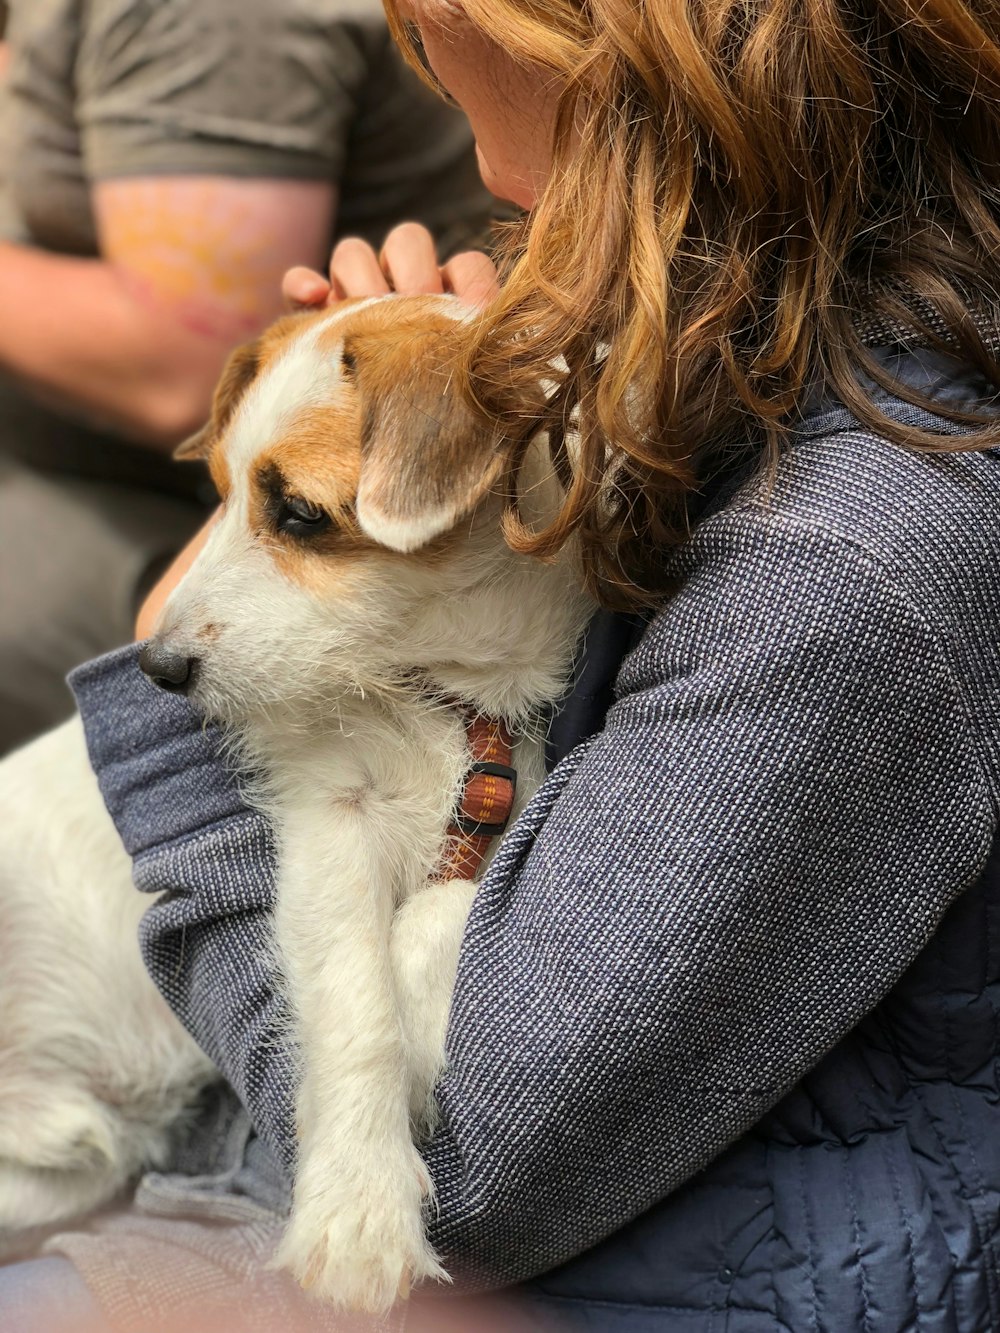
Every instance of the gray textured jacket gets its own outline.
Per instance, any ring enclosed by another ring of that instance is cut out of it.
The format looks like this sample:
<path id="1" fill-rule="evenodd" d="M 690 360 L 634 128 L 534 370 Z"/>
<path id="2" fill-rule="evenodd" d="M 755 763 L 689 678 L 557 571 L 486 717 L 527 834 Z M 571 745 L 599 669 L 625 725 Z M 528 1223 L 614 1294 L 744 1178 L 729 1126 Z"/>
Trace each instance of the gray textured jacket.
<path id="1" fill-rule="evenodd" d="M 897 1014 L 872 1049 L 921 1043 L 920 1022 L 896 985 L 933 938 L 950 906 L 982 882 L 996 831 L 1000 749 L 1000 459 L 995 454 L 913 455 L 860 431 L 841 408 L 814 412 L 784 454 L 773 489 L 753 478 L 702 520 L 675 560 L 682 587 L 624 663 L 605 726 L 560 763 L 507 838 L 480 891 L 466 935 L 449 1036 L 450 1066 L 440 1088 L 442 1123 L 427 1151 L 440 1205 L 430 1231 L 447 1264 L 473 1286 L 496 1286 L 544 1275 L 530 1290 L 582 1328 L 627 1330 L 977 1330 L 1000 1326 L 996 1252 L 1000 1187 L 997 1021 L 977 1025 L 978 1097 L 946 1117 L 932 1149 L 918 1143 L 857 1179 L 893 1181 L 841 1207 L 854 1145 L 904 1124 L 916 1077 L 901 1058 L 862 1077 L 871 1116 L 862 1125 L 818 1102 L 790 1146 L 823 1145 L 827 1175 L 766 1168 L 790 1134 L 781 1109 L 802 1099 L 803 1077 L 850 1046 L 865 1015 Z M 148 687 L 125 650 L 81 669 L 73 680 L 106 801 L 133 856 L 138 888 L 165 895 L 146 916 L 141 943 L 157 984 L 227 1077 L 258 1130 L 247 1159 L 241 1117 L 213 1108 L 224 1133 L 195 1146 L 199 1181 L 155 1178 L 140 1191 L 138 1214 L 63 1243 L 108 1302 L 139 1310 L 169 1264 L 122 1296 L 107 1275 L 108 1237 L 137 1256 L 166 1233 L 216 1215 L 232 1224 L 212 1234 L 231 1276 L 241 1246 L 248 1273 L 264 1258 L 293 1144 L 290 1066 L 279 1040 L 280 1008 L 262 961 L 273 885 L 270 838 L 185 703 Z M 982 388 L 928 353 L 903 357 L 904 373 L 945 398 L 977 398 Z M 958 1168 L 971 1122 L 981 1143 L 978 1184 Z M 949 429 L 894 400 L 883 400 L 891 415 Z M 993 980 L 970 954 L 969 975 L 991 997 Z"/>

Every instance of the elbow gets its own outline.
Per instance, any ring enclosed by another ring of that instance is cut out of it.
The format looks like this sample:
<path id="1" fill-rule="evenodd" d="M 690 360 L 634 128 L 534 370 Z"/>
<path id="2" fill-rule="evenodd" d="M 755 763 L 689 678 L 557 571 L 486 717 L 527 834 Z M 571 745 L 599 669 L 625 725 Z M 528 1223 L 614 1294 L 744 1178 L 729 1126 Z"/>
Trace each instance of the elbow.
<path id="1" fill-rule="evenodd" d="M 534 1240 L 524 1244 L 525 1230 L 520 1228 L 513 1232 L 518 1237 L 518 1244 L 512 1239 L 512 1220 L 508 1217 L 494 1221 L 485 1215 L 463 1220 L 460 1225 L 432 1227 L 429 1239 L 451 1281 L 466 1293 L 486 1293 L 504 1288 L 533 1277 L 556 1265 L 536 1258 L 545 1249 L 536 1249 Z"/>
<path id="2" fill-rule="evenodd" d="M 452 1194 L 454 1182 L 438 1179 L 435 1209 L 429 1220 L 428 1238 L 450 1276 L 465 1292 L 489 1292 L 526 1279 L 553 1266 L 545 1261 L 532 1263 L 532 1256 L 543 1254 L 547 1257 L 550 1246 L 547 1238 L 538 1234 L 538 1220 L 531 1210 L 520 1210 L 514 1201 L 503 1197 L 502 1189 L 485 1197 L 474 1191 L 469 1195 L 460 1185 L 457 1194 Z"/>

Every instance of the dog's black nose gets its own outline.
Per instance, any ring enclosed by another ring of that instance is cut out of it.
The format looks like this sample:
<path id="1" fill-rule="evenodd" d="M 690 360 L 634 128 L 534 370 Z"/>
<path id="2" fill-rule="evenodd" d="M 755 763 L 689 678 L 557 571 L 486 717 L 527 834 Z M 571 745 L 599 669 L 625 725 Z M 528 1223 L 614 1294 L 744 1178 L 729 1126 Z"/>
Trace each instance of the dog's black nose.
<path id="1" fill-rule="evenodd" d="M 155 638 L 145 644 L 139 655 L 139 664 L 143 672 L 159 687 L 169 692 L 178 693 L 186 693 L 192 681 L 194 668 L 197 659 L 174 652 L 160 643 Z"/>

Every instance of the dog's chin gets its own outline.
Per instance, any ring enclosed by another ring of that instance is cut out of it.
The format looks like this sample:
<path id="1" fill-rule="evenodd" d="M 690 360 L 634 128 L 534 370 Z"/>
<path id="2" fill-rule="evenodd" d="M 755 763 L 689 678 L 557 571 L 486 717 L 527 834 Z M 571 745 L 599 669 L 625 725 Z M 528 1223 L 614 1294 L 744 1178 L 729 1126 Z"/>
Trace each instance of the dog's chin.
<path id="1" fill-rule="evenodd" d="M 200 692 L 195 691 L 190 698 L 192 707 L 205 723 L 217 726 L 228 732 L 241 733 L 260 728 L 270 723 L 276 726 L 283 709 L 281 700 L 247 692 L 237 694 L 207 688 Z"/>
<path id="2" fill-rule="evenodd" d="M 308 729 L 316 715 L 322 715 L 322 703 L 318 699 L 313 709 L 304 691 L 293 686 L 284 690 L 275 689 L 275 683 L 228 671 L 222 680 L 203 668 L 199 673 L 188 695 L 188 700 L 193 710 L 208 724 L 219 726 L 226 732 L 246 737 L 250 733 L 268 733 L 274 730 L 292 732 Z"/>
<path id="3" fill-rule="evenodd" d="M 412 667 L 399 661 L 399 654 L 385 645 L 366 640 L 367 657 L 360 646 L 365 636 L 358 632 L 343 633 L 337 643 L 330 634 L 320 650 L 318 632 L 307 642 L 301 637 L 290 637 L 283 642 L 259 638 L 257 658 L 249 659 L 245 652 L 226 652 L 224 644 L 211 645 L 214 651 L 201 648 L 187 693 L 188 704 L 205 721 L 231 731 L 300 734 L 311 734 L 328 730 L 340 718 L 344 705 L 376 693 L 393 693 L 413 676 Z"/>
<path id="4" fill-rule="evenodd" d="M 207 724 L 215 724 L 230 729 L 244 728 L 265 703 L 252 684 L 237 673 L 227 672 L 223 678 L 202 660 L 198 662 L 189 688 L 186 693 L 187 701 L 195 713 Z"/>
<path id="5" fill-rule="evenodd" d="M 230 729 L 245 725 L 245 719 L 229 700 L 225 700 L 213 692 L 193 688 L 188 695 L 188 701 L 192 709 L 206 725 L 215 725 Z"/>

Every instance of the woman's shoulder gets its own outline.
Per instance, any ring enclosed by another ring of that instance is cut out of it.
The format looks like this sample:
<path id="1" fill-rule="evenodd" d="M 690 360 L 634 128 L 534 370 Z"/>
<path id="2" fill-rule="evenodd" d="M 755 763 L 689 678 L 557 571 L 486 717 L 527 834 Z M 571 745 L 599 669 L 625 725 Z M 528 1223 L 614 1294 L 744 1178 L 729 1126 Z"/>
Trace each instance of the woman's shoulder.
<path id="1" fill-rule="evenodd" d="M 720 531 L 740 532 L 751 547 L 781 535 L 786 550 L 779 563 L 794 559 L 788 548 L 818 564 L 821 549 L 828 552 L 829 577 L 835 578 L 850 551 L 920 602 L 946 603 L 964 580 L 989 583 L 1000 616 L 1000 450 L 962 450 L 963 427 L 883 392 L 874 400 L 887 421 L 934 431 L 942 439 L 939 451 L 909 449 L 862 425 L 838 404 L 817 406 L 791 434 L 773 469 L 758 468 L 717 505 L 696 529 L 686 559 L 700 559 Z M 984 401 L 981 383 L 935 354 L 897 354 L 892 369 L 930 400 L 983 409 Z"/>
<path id="2" fill-rule="evenodd" d="M 975 561 L 1000 573 L 1000 450 L 962 451 L 946 441 L 940 453 L 913 451 L 856 425 L 792 440 L 772 473 L 758 472 L 715 517 L 731 522 L 738 515 L 760 529 L 775 529 L 852 548 L 905 582 L 913 578 L 923 582 L 953 565 Z"/>
<path id="3" fill-rule="evenodd" d="M 907 449 L 862 426 L 838 408 L 810 416 L 789 441 L 773 470 L 758 470 L 708 511 L 673 557 L 678 592 L 651 622 L 619 678 L 619 692 L 712 670 L 719 661 L 763 654 L 819 680 L 850 680 L 860 660 L 877 645 L 887 664 L 933 660 L 962 698 L 965 712 L 989 757 L 990 771 L 1000 773 L 1000 451 L 953 451 L 944 439 L 941 453 Z M 916 410 L 902 401 L 885 399 L 884 410 L 912 423 Z"/>

